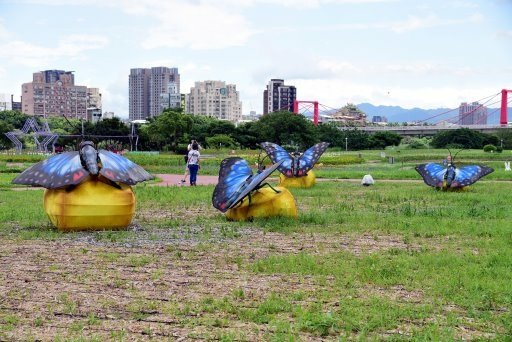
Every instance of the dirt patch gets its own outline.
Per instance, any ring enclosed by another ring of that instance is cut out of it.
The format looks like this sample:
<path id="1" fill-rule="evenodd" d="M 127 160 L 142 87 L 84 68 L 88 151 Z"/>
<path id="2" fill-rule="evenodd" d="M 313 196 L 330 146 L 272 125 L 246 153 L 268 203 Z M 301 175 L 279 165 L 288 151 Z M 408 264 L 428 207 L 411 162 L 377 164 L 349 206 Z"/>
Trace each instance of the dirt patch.
<path id="1" fill-rule="evenodd" d="M 7 168 L 20 168 L 24 166 L 24 163 L 18 162 L 7 162 L 6 165 Z"/>
<path id="2" fill-rule="evenodd" d="M 136 225 L 130 228 L 137 230 L 137 240 L 130 242 L 98 242 L 93 234 L 84 234 L 57 241 L 28 241 L 0 240 L 0 314 L 0 340 L 36 340 L 49 341 L 60 337 L 71 338 L 94 337 L 100 340 L 112 340 L 141 341 L 153 339 L 220 339 L 228 336 L 237 340 L 265 340 L 275 329 L 272 324 L 259 323 L 243 317 L 243 312 L 255 309 L 274 292 L 304 294 L 296 303 L 305 306 L 319 304 L 310 302 L 320 293 L 331 291 L 336 285 L 333 277 L 326 277 L 321 281 L 307 275 L 254 273 L 246 266 L 265 256 L 304 253 L 319 255 L 344 251 L 360 255 L 391 249 L 420 248 L 406 243 L 398 236 L 314 234 L 283 234 L 246 228 L 237 238 L 216 239 L 214 243 L 169 236 L 169 229 L 145 229 Z M 399 303 L 418 303 L 424 300 L 422 292 L 396 286 L 390 288 L 368 287 L 358 291 L 361 296 L 382 296 Z M 310 341 L 326 339 L 304 332 L 299 333 L 301 339 Z M 408 329 L 416 323 L 412 322 L 397 330 L 407 335 Z M 328 310 L 336 304 L 324 302 L 322 306 Z M 148 234 L 158 234 L 158 239 L 150 239 Z M 486 336 L 473 333 L 469 332 L 467 336 Z"/>

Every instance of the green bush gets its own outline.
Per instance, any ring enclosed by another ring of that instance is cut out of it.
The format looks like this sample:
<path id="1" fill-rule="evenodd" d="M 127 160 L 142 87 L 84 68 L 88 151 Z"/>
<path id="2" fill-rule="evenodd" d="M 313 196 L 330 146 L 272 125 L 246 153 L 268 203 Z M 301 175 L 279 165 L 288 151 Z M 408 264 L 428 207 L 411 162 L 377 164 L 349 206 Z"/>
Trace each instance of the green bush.
<path id="1" fill-rule="evenodd" d="M 497 150 L 496 146 L 492 145 L 493 144 L 488 144 L 483 147 L 484 152 L 495 152 Z"/>

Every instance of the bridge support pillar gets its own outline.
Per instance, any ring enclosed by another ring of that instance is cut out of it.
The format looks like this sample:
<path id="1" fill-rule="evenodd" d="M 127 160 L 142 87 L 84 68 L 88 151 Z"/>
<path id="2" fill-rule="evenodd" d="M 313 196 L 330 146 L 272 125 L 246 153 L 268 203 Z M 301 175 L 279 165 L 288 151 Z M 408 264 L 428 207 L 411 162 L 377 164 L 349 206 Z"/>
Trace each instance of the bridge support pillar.
<path id="1" fill-rule="evenodd" d="M 508 119 L 507 112 L 508 102 L 507 98 L 508 96 L 508 92 L 512 92 L 512 90 L 503 89 L 502 92 L 501 108 L 500 117 L 500 124 L 503 125 L 507 125 L 508 123 Z"/>
<path id="2" fill-rule="evenodd" d="M 314 107 L 314 111 L 313 122 L 315 126 L 317 126 L 319 121 L 319 102 L 317 101 L 306 101 L 294 100 L 293 105 L 293 112 L 296 114 L 298 114 L 299 110 L 299 103 L 312 103 Z"/>

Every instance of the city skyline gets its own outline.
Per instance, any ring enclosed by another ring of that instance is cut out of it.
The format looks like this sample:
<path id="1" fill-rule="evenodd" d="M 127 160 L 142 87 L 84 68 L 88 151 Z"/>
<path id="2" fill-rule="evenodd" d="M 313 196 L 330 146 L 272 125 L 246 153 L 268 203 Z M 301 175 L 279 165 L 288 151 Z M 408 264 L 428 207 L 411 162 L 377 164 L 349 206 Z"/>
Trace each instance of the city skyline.
<path id="1" fill-rule="evenodd" d="M 22 83 L 30 82 L 33 72 L 56 69 L 75 71 L 76 84 L 92 85 L 102 91 L 103 111 L 115 112 L 120 117 L 128 117 L 128 79 L 131 68 L 178 67 L 181 75 L 181 93 L 188 93 L 197 81 L 220 80 L 237 86 L 245 115 L 252 111 L 263 113 L 262 91 L 271 78 L 283 79 L 297 88 L 297 100 L 314 100 L 337 109 L 349 103 L 369 102 L 378 105 L 430 108 L 444 107 L 455 108 L 462 102 L 473 102 L 512 86 L 512 68 L 508 56 L 512 55 L 512 24 L 508 18 L 512 12 L 512 2 L 507 0 L 481 1 L 462 0 L 417 2 L 390 0 L 267 0 L 171 1 L 165 2 L 116 0 L 109 2 L 64 0 L 0 0 L 0 93 L 13 94 L 18 102 Z"/>

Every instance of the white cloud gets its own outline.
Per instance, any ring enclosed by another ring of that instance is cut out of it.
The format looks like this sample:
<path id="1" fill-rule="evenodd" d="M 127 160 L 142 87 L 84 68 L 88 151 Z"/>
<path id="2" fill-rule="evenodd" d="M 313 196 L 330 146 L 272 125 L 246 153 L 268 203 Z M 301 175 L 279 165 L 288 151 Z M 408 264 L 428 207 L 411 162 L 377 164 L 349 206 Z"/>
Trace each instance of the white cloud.
<path id="1" fill-rule="evenodd" d="M 146 9 L 146 15 L 154 16 L 158 23 L 153 27 L 148 30 L 147 39 L 143 42 L 142 46 L 147 49 L 163 47 L 186 47 L 194 49 L 218 49 L 236 46 L 243 46 L 254 32 L 247 21 L 242 15 L 208 5 L 193 5 L 186 3 L 175 3 L 171 5 L 167 3 L 156 3 L 153 8 Z"/>
<path id="2" fill-rule="evenodd" d="M 339 74 L 344 74 L 350 72 L 360 72 L 361 70 L 360 68 L 349 62 L 345 61 L 338 61 L 331 59 L 323 59 L 325 60 L 320 60 L 318 63 L 318 68 L 322 70 L 325 70 L 331 73 L 341 75 Z"/>
<path id="3" fill-rule="evenodd" d="M 0 18 L 0 40 L 1 40 L 5 39 L 9 37 L 9 33 L 7 29 L 6 29 L 4 25 L 3 20 L 4 19 Z"/>
<path id="4" fill-rule="evenodd" d="M 441 107 L 454 108 L 459 106 L 460 102 L 475 101 L 489 95 L 496 93 L 496 89 L 491 86 L 487 87 L 479 87 L 473 88 L 470 86 L 465 87 L 457 86 L 431 87 L 400 87 L 386 88 L 379 84 L 371 83 L 346 81 L 338 79 L 328 79 L 308 80 L 297 79 L 287 81 L 287 83 L 297 86 L 298 99 L 312 100 L 316 100 L 324 106 L 335 108 L 341 108 L 347 103 L 358 103 L 369 102 L 375 105 L 399 105 L 405 108 L 437 108 Z"/>
<path id="5" fill-rule="evenodd" d="M 399 33 L 403 33 L 405 32 L 419 29 L 436 27 L 453 25 L 471 23 L 476 23 L 482 21 L 483 17 L 481 14 L 475 14 L 468 17 L 457 19 L 442 19 L 435 15 L 430 15 L 425 17 L 409 16 L 407 20 L 399 22 L 395 22 L 387 24 L 383 24 L 393 31 Z"/>
<path id="6" fill-rule="evenodd" d="M 507 30 L 509 31 L 500 31 L 496 33 L 496 36 L 499 38 L 512 39 L 512 30 Z"/>
<path id="7" fill-rule="evenodd" d="M 458 8 L 469 8 L 474 9 L 479 8 L 479 4 L 476 3 L 472 1 L 460 0 L 456 0 L 452 1 L 448 1 L 443 4 L 445 7 Z"/>
<path id="8" fill-rule="evenodd" d="M 5 43 L 3 47 L 0 51 L 0 58 L 6 58 L 10 63 L 22 65 L 30 67 L 37 67 L 46 65 L 62 58 L 82 58 L 84 51 L 98 49 L 107 45 L 108 41 L 105 37 L 86 35 L 71 35 L 63 38 L 56 47 L 45 47 L 21 41 L 13 41 Z"/>

